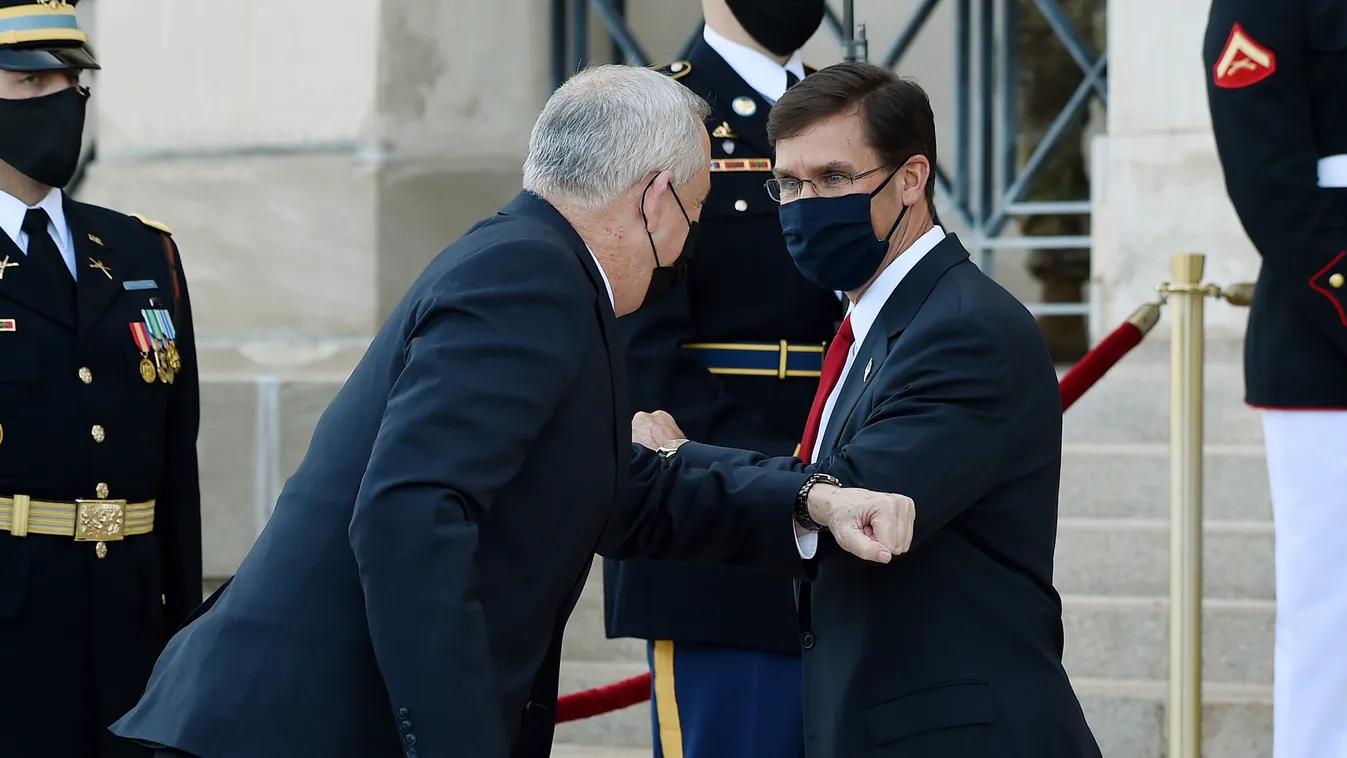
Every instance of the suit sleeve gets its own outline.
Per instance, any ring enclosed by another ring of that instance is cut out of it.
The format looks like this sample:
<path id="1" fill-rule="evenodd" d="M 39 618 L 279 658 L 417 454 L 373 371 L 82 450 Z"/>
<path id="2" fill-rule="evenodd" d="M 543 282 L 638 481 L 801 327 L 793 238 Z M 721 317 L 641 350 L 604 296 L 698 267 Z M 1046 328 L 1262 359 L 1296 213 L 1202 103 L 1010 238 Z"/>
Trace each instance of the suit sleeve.
<path id="1" fill-rule="evenodd" d="M 1264 265 L 1306 285 L 1302 297 L 1295 298 L 1310 322 L 1338 347 L 1347 353 L 1347 304 L 1344 291 L 1325 284 L 1333 273 L 1347 272 L 1347 220 L 1332 198 L 1335 190 L 1318 187 L 1317 163 L 1306 57 L 1306 14 L 1301 4 L 1272 3 L 1261 0 L 1215 0 L 1209 22 L 1204 56 L 1213 129 L 1228 194 L 1247 234 L 1263 258 Z M 1249 38 L 1275 55 L 1275 70 L 1263 80 L 1236 89 L 1216 85 L 1222 54 L 1237 22 Z"/>
<path id="2" fill-rule="evenodd" d="M 627 349 L 633 411 L 665 410 L 672 415 L 689 438 L 716 442 L 720 444 L 784 455 L 793 451 L 799 440 L 776 433 L 756 414 L 730 396 L 719 379 L 682 346 L 693 339 L 693 326 L 687 281 L 662 302 L 639 310 L 618 320 Z"/>
<path id="3" fill-rule="evenodd" d="M 197 441 L 200 418 L 199 368 L 190 298 L 177 249 L 170 240 L 176 274 L 177 301 L 174 316 L 174 325 L 177 332 L 176 345 L 183 365 L 170 388 L 165 439 L 163 478 L 155 511 L 156 530 L 160 535 L 161 574 L 163 578 L 163 599 L 166 633 L 171 635 L 202 601 L 202 532 Z"/>
<path id="4" fill-rule="evenodd" d="M 409 329 L 402 369 L 393 386 L 355 505 L 348 535 L 358 566 L 376 659 L 392 706 L 390 725 L 410 720 L 423 758 L 464 755 L 504 758 L 510 753 L 491 657 L 475 559 L 479 524 L 487 518 L 501 489 L 517 475 L 530 446 L 578 378 L 586 336 L 597 331 L 596 292 L 571 252 L 519 241 L 497 251 L 484 250 L 461 262 L 437 290 L 423 300 Z"/>
<path id="5" fill-rule="evenodd" d="M 802 473 L 713 463 L 704 468 L 684 464 L 677 456 L 667 461 L 640 445 L 633 445 L 627 497 L 611 516 L 601 540 L 599 552 L 608 558 L 717 562 L 793 577 L 803 577 L 803 568 L 793 529 L 792 504 L 808 476 Z"/>
<path id="6" fill-rule="evenodd" d="M 784 471 L 831 473 L 845 486 L 906 495 L 916 503 L 913 550 L 987 493 L 994 483 L 993 478 L 1005 454 L 1006 425 L 1011 403 L 1007 366 L 1001 350 L 984 328 L 961 316 L 924 331 L 904 335 L 906 358 L 896 367 L 883 366 L 874 380 L 884 383 L 874 389 L 884 399 L 874 409 L 859 432 L 847 444 L 811 465 L 789 457 L 768 458 L 757 453 L 686 443 L 675 456 L 694 466 L 745 465 Z"/>

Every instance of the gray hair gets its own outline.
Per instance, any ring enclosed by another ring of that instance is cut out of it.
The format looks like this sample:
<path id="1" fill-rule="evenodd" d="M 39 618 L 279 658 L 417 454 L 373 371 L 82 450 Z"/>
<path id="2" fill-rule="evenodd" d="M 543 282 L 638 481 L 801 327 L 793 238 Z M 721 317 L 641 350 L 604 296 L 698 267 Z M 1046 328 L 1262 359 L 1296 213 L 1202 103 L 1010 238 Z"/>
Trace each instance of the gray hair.
<path id="1" fill-rule="evenodd" d="M 707 157 L 701 144 L 710 112 L 708 104 L 672 78 L 649 68 L 608 64 L 587 69 L 567 81 L 549 98 L 531 132 L 528 155 L 523 166 L 523 187 L 551 203 L 562 202 L 590 210 L 604 209 L 651 172 L 670 170 L 674 187 L 680 187 L 707 168 Z"/>

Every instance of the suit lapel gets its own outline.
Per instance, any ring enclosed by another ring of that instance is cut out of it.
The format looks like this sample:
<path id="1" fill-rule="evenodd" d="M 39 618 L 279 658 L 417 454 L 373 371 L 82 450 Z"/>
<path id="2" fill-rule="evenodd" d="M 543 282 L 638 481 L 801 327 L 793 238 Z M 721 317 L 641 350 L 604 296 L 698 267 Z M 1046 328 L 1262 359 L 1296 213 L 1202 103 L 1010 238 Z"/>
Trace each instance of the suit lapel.
<path id="1" fill-rule="evenodd" d="M 81 206 L 67 199 L 65 206 L 67 222 L 71 232 L 75 263 L 78 274 L 77 296 L 79 317 L 79 331 L 82 336 L 93 326 L 122 289 L 125 261 L 113 248 L 110 240 L 105 240 L 92 228 Z"/>
<path id="2" fill-rule="evenodd" d="M 953 266 L 968 260 L 968 254 L 954 234 L 948 234 L 901 281 L 885 303 L 857 353 L 833 409 L 819 449 L 821 454 L 835 450 L 839 445 L 841 434 L 874 375 L 880 369 L 890 350 L 925 302 L 941 277 Z"/>
<path id="3" fill-rule="evenodd" d="M 630 405 L 626 380 L 624 352 L 618 339 L 615 313 L 607 294 L 607 288 L 598 269 L 597 264 L 587 249 L 583 248 L 577 253 L 592 279 L 596 279 L 600 296 L 596 302 L 601 324 L 601 331 L 607 351 L 613 396 L 615 427 L 614 439 L 618 460 L 619 477 L 616 491 L 620 498 L 627 476 L 627 462 L 630 454 L 631 432 L 629 413 Z"/>
<path id="4" fill-rule="evenodd" d="M 858 352 L 837 398 L 819 449 L 821 453 L 835 449 L 840 435 L 868 384 L 868 380 L 875 367 L 880 366 L 887 355 L 889 336 L 876 324 L 869 332 Z M 867 366 L 873 367 L 867 372 Z"/>
<path id="5" fill-rule="evenodd" d="M 30 262 L 25 253 L 5 233 L 0 233 L 0 263 L 5 264 L 0 274 L 0 298 L 9 298 L 64 326 L 74 326 L 77 315 L 61 305 L 61 300 L 48 276 Z"/>
<path id="6" fill-rule="evenodd" d="M 565 218 L 547 202 L 527 191 L 522 191 L 501 212 L 505 214 L 532 217 L 545 223 L 563 236 L 581 264 L 597 294 L 595 305 L 608 358 L 613 398 L 614 418 L 614 444 L 618 462 L 616 479 L 614 483 L 614 507 L 617 499 L 621 497 L 626 484 L 631 445 L 629 406 L 624 354 L 617 335 L 615 312 L 607 293 L 608 289 L 596 261 L 579 235 Z"/>
<path id="7" fill-rule="evenodd" d="M 772 104 L 745 82 L 731 66 L 702 39 L 689 52 L 688 60 L 694 73 L 700 70 L 711 91 L 702 94 L 713 107 L 716 120 L 728 123 L 736 139 L 748 143 L 766 157 L 774 154 L 767 139 L 767 119 Z"/>

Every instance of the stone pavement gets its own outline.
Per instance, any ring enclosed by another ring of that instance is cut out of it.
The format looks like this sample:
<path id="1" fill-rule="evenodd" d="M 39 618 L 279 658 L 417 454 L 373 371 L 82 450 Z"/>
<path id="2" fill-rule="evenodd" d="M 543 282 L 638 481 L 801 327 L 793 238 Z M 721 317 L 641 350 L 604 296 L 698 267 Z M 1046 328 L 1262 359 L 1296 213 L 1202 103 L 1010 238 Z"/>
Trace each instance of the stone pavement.
<path id="1" fill-rule="evenodd" d="M 576 745 L 555 744 L 551 754 L 551 758 L 649 758 L 652 754 L 650 749 L 600 747 Z"/>

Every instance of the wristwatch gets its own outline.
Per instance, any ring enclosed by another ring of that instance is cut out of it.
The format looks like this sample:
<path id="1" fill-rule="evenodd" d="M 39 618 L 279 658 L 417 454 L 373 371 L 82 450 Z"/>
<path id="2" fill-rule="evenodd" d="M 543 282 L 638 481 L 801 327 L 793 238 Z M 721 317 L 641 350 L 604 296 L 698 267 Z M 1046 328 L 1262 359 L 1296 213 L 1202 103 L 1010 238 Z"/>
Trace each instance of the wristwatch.
<path id="1" fill-rule="evenodd" d="M 679 447 L 689 441 L 684 438 L 680 438 L 666 441 L 657 449 L 657 453 L 661 459 L 667 460 L 675 454 Z"/>
<path id="2" fill-rule="evenodd" d="M 811 491 L 814 486 L 821 483 L 841 488 L 843 484 L 836 477 L 822 473 L 815 473 L 809 476 L 799 491 L 794 504 L 793 513 L 794 519 L 803 527 L 812 531 L 823 531 L 827 528 L 819 524 L 810 517 L 808 499 Z"/>

